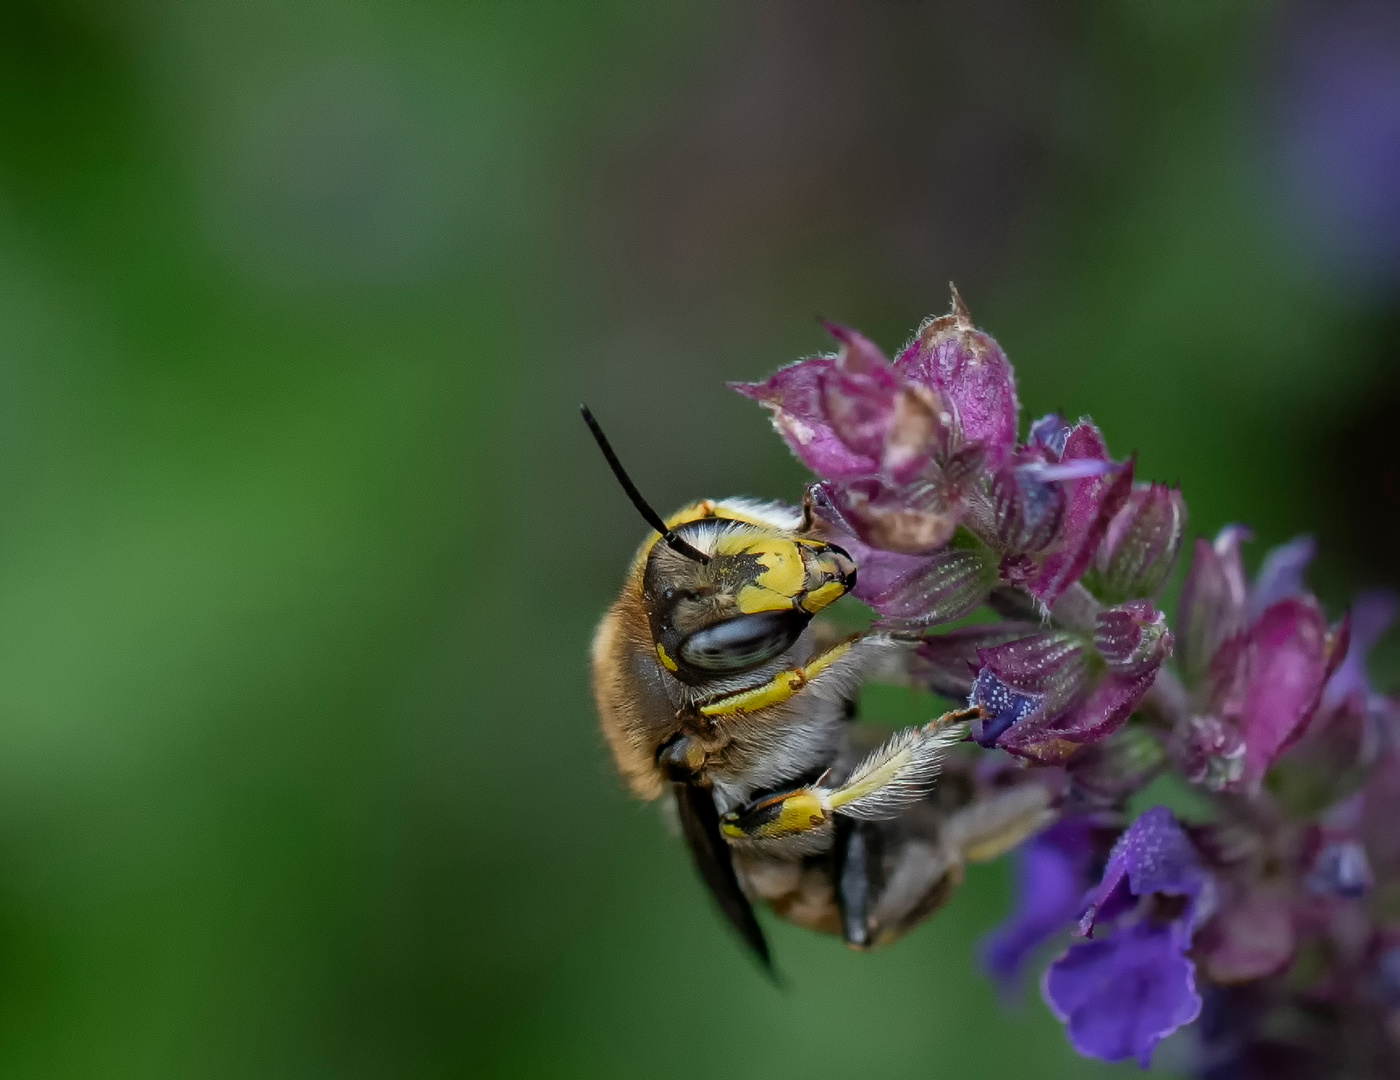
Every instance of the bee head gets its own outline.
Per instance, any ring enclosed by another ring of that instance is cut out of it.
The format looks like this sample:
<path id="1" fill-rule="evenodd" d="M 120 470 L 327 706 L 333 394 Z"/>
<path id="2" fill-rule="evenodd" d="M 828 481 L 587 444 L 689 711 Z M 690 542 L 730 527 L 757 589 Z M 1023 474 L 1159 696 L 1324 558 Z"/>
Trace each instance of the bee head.
<path id="1" fill-rule="evenodd" d="M 642 592 L 661 664 L 683 681 L 696 683 L 757 668 L 792 647 L 814 615 L 843 595 L 855 584 L 856 567 L 847 553 L 839 547 L 766 524 L 726 517 L 722 506 L 700 504 L 708 516 L 672 525 L 678 535 L 709 557 L 703 564 L 657 542 L 651 549 L 642 578 Z"/>
<path id="2" fill-rule="evenodd" d="M 788 523 L 706 501 L 663 521 L 636 489 L 591 413 L 583 406 L 583 416 L 621 486 L 646 521 L 660 534 L 646 552 L 641 586 L 659 662 L 683 682 L 695 684 L 756 669 L 792 647 L 815 614 L 853 588 L 857 570 L 849 554 L 836 545 L 802 535 Z"/>

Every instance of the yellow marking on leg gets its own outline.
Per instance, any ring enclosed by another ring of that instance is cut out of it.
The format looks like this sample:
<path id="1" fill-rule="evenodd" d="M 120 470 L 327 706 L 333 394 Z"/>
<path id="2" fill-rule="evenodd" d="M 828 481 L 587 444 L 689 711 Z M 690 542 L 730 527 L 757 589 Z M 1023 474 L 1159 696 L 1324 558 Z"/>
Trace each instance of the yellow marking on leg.
<path id="1" fill-rule="evenodd" d="M 829 812 L 819 793 L 810 789 L 803 789 L 783 795 L 775 796 L 762 801 L 749 810 L 727 815 L 721 824 L 721 830 L 726 836 L 734 838 L 765 839 L 777 838 L 818 828 L 827 823 Z M 751 819 L 776 803 L 781 805 L 776 816 L 746 830 L 740 823 L 746 818 Z"/>
<path id="2" fill-rule="evenodd" d="M 853 641 L 846 641 L 824 652 L 800 669 L 791 669 L 780 673 L 767 683 L 747 691 L 742 691 L 701 707 L 699 711 L 706 718 L 753 712 L 779 704 L 789 699 L 851 650 Z"/>
<path id="3" fill-rule="evenodd" d="M 659 660 L 666 669 L 674 673 L 678 671 L 678 665 L 668 654 L 661 643 L 656 643 L 656 652 Z"/>

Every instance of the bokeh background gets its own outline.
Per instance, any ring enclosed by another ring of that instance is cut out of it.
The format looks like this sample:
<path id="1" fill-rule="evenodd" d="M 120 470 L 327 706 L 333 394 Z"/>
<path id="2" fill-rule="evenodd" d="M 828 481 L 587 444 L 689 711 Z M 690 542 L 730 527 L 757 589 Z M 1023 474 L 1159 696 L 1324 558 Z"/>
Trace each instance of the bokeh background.
<path id="1" fill-rule="evenodd" d="M 22 1077 L 1096 1077 L 1129 1073 L 1077 1060 L 1033 991 L 1019 1010 L 1001 1007 L 975 967 L 976 941 L 1006 910 L 1008 868 L 980 867 L 948 911 L 895 948 L 869 957 L 770 921 L 788 990 L 767 985 L 722 926 L 657 810 L 624 797 L 596 730 L 586 679 L 586 642 L 642 532 L 573 412 L 586 397 L 656 504 L 737 493 L 796 499 L 804 476 L 754 407 L 723 388 L 825 347 L 816 313 L 860 326 L 891 350 L 946 301 L 950 278 L 1016 363 L 1027 412 L 1090 413 L 1147 477 L 1183 483 L 1197 533 L 1244 519 L 1265 546 L 1309 530 L 1325 543 L 1313 580 L 1335 613 L 1357 587 L 1396 581 L 1400 525 L 1400 10 L 1391 2 L 828 3 L 482 3 L 469 0 L 8 0 L 0 9 L 0 1075 Z M 876 717 L 921 705 L 876 695 Z"/>

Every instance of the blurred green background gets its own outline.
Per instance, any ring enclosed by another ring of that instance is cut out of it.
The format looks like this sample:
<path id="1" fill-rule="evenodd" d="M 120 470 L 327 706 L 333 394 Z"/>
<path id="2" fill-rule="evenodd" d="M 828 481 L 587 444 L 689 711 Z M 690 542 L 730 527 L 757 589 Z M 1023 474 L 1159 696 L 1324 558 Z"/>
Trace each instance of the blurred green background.
<path id="1" fill-rule="evenodd" d="M 814 313 L 860 326 L 891 350 L 946 301 L 949 278 L 1016 363 L 1027 412 L 1091 413 L 1144 476 L 1183 483 L 1197 532 L 1248 520 L 1263 547 L 1309 529 L 1325 541 L 1314 580 L 1335 613 L 1356 587 L 1395 579 L 1399 309 L 1386 184 L 1348 187 L 1399 97 L 1329 98 L 1326 40 L 1395 44 L 1359 4 L 1179 3 L 496 3 L 366 0 L 9 0 L 0 18 L 0 1074 L 17 1077 L 1089 1077 L 1128 1073 L 1077 1060 L 1033 992 L 1021 1010 L 1002 1009 L 974 965 L 976 941 L 1007 908 L 1007 867 L 979 867 L 949 910 L 898 946 L 871 957 L 769 921 L 788 990 L 768 986 L 724 928 L 657 810 L 625 798 L 597 732 L 587 685 L 587 639 L 643 533 L 573 411 L 588 399 L 651 499 L 665 509 L 699 496 L 796 497 L 804 478 L 758 410 L 723 388 L 826 346 Z"/>

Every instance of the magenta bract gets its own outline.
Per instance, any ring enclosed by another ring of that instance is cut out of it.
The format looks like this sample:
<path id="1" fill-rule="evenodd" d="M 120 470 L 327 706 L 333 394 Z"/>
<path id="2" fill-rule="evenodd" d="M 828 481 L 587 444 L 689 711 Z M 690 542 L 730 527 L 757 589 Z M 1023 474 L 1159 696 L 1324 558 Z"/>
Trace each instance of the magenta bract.
<path id="1" fill-rule="evenodd" d="M 933 390 L 951 408 L 956 434 L 962 444 L 975 443 L 982 445 L 988 469 L 994 471 L 1009 457 L 1017 439 L 1019 408 L 1013 370 L 1002 349 L 991 337 L 975 328 L 965 306 L 954 290 L 952 314 L 927 322 L 895 361 L 895 367 L 909 379 Z"/>

